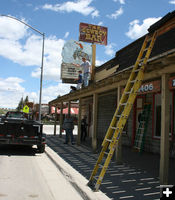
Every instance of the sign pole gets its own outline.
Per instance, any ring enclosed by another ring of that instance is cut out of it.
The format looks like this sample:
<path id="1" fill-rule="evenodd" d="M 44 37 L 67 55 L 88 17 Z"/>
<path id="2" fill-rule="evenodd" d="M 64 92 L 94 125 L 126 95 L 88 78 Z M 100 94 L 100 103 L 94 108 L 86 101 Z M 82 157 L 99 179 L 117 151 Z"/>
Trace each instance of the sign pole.
<path id="1" fill-rule="evenodd" d="M 95 70 L 96 56 L 96 46 L 93 42 L 92 47 L 92 63 L 91 76 L 91 81 L 95 81 L 94 80 L 95 76 L 94 78 L 95 74 Z"/>

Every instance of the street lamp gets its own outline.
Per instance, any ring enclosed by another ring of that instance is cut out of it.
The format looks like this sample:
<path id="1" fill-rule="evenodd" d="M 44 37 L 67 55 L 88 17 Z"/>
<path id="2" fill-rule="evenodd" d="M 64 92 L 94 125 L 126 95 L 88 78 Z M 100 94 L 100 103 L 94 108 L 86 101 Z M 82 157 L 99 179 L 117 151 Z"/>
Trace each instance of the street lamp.
<path id="1" fill-rule="evenodd" d="M 42 46 L 42 56 L 41 65 L 41 69 L 40 84 L 40 88 L 39 103 L 39 121 L 41 121 L 41 109 L 42 93 L 42 89 L 43 75 L 43 71 L 44 55 L 44 47 L 45 33 L 43 33 L 38 30 L 34 28 L 30 25 L 26 23 L 23 21 L 19 20 L 19 19 L 12 16 L 1 14 L 0 15 L 0 16 L 5 17 L 6 17 L 19 21 L 21 23 L 22 23 L 27 26 L 41 35 L 42 35 L 43 39 Z"/>

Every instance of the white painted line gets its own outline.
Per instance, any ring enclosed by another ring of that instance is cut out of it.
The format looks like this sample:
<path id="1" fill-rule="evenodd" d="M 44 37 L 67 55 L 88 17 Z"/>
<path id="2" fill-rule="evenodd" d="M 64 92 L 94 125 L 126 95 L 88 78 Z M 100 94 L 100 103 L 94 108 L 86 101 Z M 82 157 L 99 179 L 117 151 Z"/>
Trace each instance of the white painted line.
<path id="1" fill-rule="evenodd" d="M 159 185 L 159 181 L 151 181 L 153 182 L 148 182 L 148 184 L 157 184 L 158 183 Z"/>
<path id="2" fill-rule="evenodd" d="M 124 190 L 122 191 L 117 191 L 111 192 L 115 194 L 121 193 L 125 193 L 127 191 Z"/>
<path id="3" fill-rule="evenodd" d="M 104 182 L 100 184 L 103 184 L 101 185 L 111 184 L 113 182 Z"/>
<path id="4" fill-rule="evenodd" d="M 148 187 L 146 188 L 138 188 L 134 190 L 136 191 L 149 190 L 152 188 L 150 187 Z"/>
<path id="5" fill-rule="evenodd" d="M 120 199 L 127 199 L 135 197 L 133 196 L 125 196 L 123 197 L 118 198 Z"/>
<path id="6" fill-rule="evenodd" d="M 142 172 L 129 172 L 131 173 L 127 173 L 131 175 L 136 174 L 140 174 Z"/>
<path id="7" fill-rule="evenodd" d="M 122 181 L 123 183 L 128 182 L 135 182 L 137 180 L 133 179 L 129 179 L 131 180 L 124 180 Z"/>
<path id="8" fill-rule="evenodd" d="M 160 194 L 160 192 L 155 192 L 153 193 L 149 193 L 143 195 L 145 196 L 149 196 L 153 195 Z"/>
<path id="9" fill-rule="evenodd" d="M 110 176 L 119 176 L 124 175 L 124 173 L 121 173 L 117 174 L 110 174 Z"/>
<path id="10" fill-rule="evenodd" d="M 144 178 L 140 179 L 141 181 L 148 180 L 153 180 L 155 178 Z"/>
<path id="11" fill-rule="evenodd" d="M 120 186 L 111 186 L 107 187 L 107 189 L 115 189 L 119 187 Z"/>

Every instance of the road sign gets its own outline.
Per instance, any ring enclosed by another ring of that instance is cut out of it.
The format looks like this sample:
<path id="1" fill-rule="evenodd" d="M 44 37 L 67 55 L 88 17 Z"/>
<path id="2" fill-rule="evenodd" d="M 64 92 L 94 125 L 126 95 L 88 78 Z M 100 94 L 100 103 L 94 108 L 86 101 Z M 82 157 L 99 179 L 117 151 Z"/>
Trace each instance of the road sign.
<path id="1" fill-rule="evenodd" d="M 23 112 L 25 113 L 29 113 L 29 108 L 26 104 L 23 108 Z"/>

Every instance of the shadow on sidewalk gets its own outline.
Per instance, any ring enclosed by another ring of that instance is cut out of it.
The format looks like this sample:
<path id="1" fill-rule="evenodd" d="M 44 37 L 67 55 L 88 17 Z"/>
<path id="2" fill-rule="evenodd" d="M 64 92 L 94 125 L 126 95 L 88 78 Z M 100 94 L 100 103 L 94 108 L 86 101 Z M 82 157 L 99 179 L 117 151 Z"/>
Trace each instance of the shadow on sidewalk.
<path id="1" fill-rule="evenodd" d="M 111 199 L 124 199 L 128 200 L 132 199 L 137 200 L 155 200 L 160 198 L 159 177 L 158 179 L 159 171 L 158 169 L 159 165 L 159 156 L 155 155 L 145 154 L 141 155 L 135 152 L 132 152 L 130 148 L 123 148 L 123 164 L 117 166 L 114 160 L 112 160 L 105 175 L 104 179 L 99 189 Z M 90 176 L 98 157 L 98 154 L 93 154 L 91 150 L 85 146 L 80 146 L 68 144 L 64 144 L 64 137 L 59 139 L 59 136 L 48 135 L 47 139 L 47 143 L 49 147 L 53 149 L 56 153 L 70 165 L 80 173 L 88 180 Z"/>

